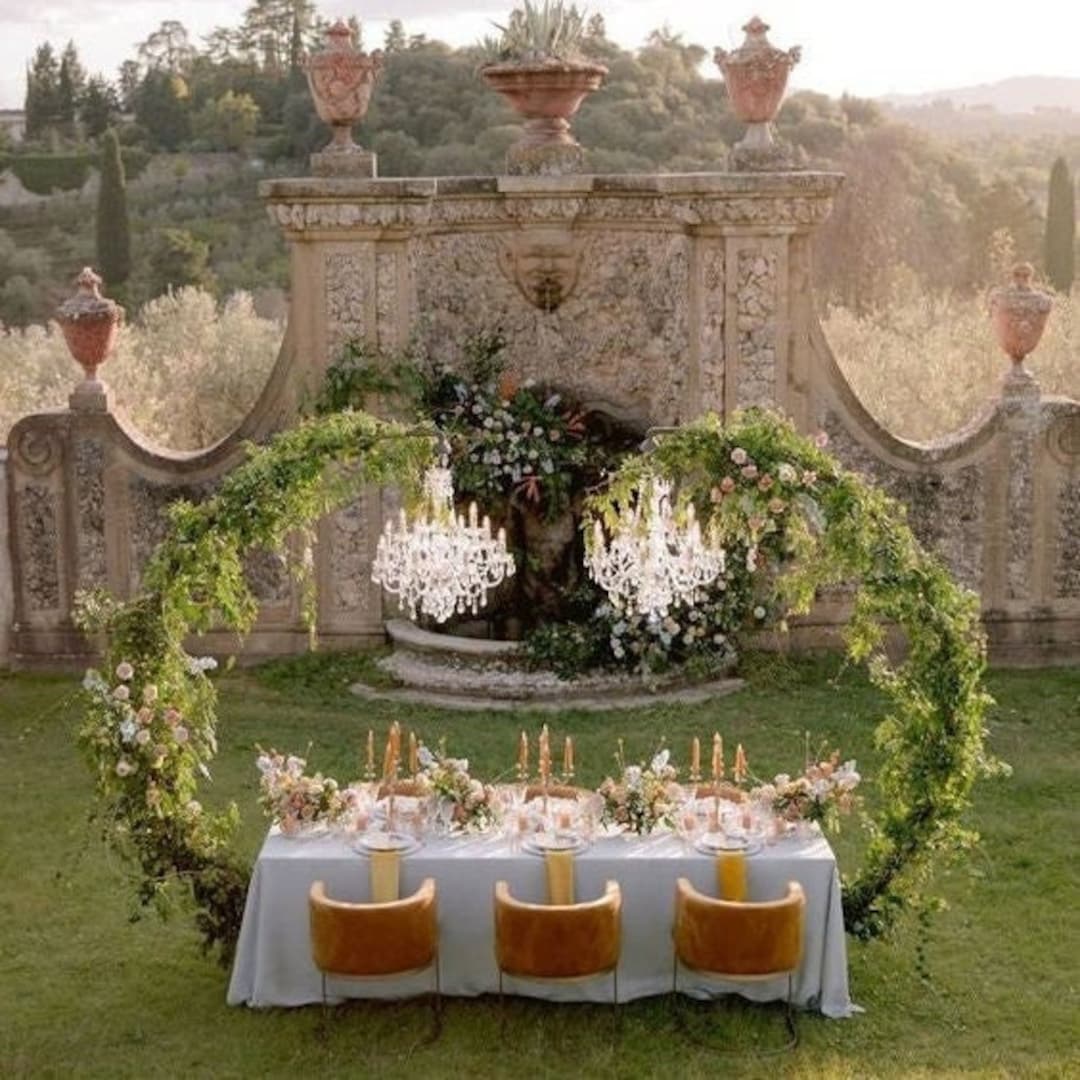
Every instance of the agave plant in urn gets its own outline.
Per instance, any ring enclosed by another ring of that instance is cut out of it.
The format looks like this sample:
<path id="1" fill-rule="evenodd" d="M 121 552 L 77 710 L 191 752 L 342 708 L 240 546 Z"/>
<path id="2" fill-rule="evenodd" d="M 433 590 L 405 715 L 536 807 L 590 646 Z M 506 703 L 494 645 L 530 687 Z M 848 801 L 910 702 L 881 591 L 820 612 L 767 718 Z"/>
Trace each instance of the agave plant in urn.
<path id="1" fill-rule="evenodd" d="M 376 172 L 376 156 L 360 147 L 352 140 L 352 128 L 366 115 L 373 86 L 383 67 L 383 53 L 378 49 L 369 55 L 353 45 L 353 30 L 340 19 L 326 30 L 326 48 L 303 58 L 310 90 L 320 119 L 332 127 L 332 140 L 321 152 L 311 155 L 312 172 L 317 176 L 374 176 Z"/>
<path id="2" fill-rule="evenodd" d="M 574 6 L 565 6 L 561 0 L 544 0 L 542 7 L 526 0 L 523 7 L 514 10 L 505 26 L 495 24 L 500 35 L 486 38 L 480 45 L 486 57 L 478 72 L 488 86 L 500 93 L 526 121 L 523 136 L 507 153 L 507 170 L 512 174 L 556 175 L 583 171 L 585 154 L 570 132 L 570 121 L 587 95 L 599 88 L 608 71 L 607 66 L 590 60 L 581 50 L 585 35 L 585 15 Z"/>
<path id="3" fill-rule="evenodd" d="M 989 296 L 989 307 L 993 328 L 1000 346 L 1014 363 L 1006 379 L 1007 389 L 1019 390 L 1026 385 L 1034 386 L 1034 379 L 1024 367 L 1024 360 L 1038 345 L 1053 304 L 1050 293 L 1034 285 L 1034 268 L 1030 263 L 1022 262 L 1013 267 L 1011 284 L 993 289 Z"/>
<path id="4" fill-rule="evenodd" d="M 108 407 L 107 388 L 97 377 L 97 370 L 109 356 L 115 344 L 124 315 L 124 309 L 114 301 L 101 295 L 102 278 L 89 267 L 85 267 L 75 280 L 78 290 L 76 294 L 61 304 L 54 317 L 60 326 L 71 355 L 84 370 L 85 378 L 70 397 L 71 408 L 86 411 L 106 411 Z"/>
<path id="5" fill-rule="evenodd" d="M 739 171 L 770 170 L 791 168 L 792 156 L 789 149 L 775 139 L 772 126 L 780 107 L 785 92 L 790 71 L 801 59 L 801 48 L 796 46 L 785 51 L 775 47 L 768 41 L 767 32 L 771 27 L 755 15 L 743 28 L 747 38 L 739 48 L 729 52 L 717 46 L 713 58 L 723 74 L 730 101 L 738 118 L 748 125 L 747 133 L 732 150 L 732 166 Z"/>

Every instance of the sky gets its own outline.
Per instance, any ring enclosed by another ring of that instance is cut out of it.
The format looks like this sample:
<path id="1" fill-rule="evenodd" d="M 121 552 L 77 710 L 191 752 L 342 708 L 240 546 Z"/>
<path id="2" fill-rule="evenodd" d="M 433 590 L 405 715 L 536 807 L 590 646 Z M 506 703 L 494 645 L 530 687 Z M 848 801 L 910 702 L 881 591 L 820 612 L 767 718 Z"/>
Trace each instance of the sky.
<path id="1" fill-rule="evenodd" d="M 845 91 L 867 97 L 959 87 L 1019 75 L 1080 75 L 1075 44 L 1080 37 L 1080 3 L 1057 0 L 1030 0 L 1001 14 L 969 0 L 905 0 L 899 3 L 876 0 L 766 0 L 762 3 L 684 2 L 677 0 L 596 0 L 583 6 L 605 17 L 609 37 L 628 48 L 641 44 L 650 30 L 665 24 L 688 40 L 706 46 L 734 47 L 743 39 L 739 27 L 757 12 L 773 27 L 770 38 L 778 46 L 802 45 L 804 58 L 793 74 L 792 87 L 837 95 Z M 25 67 L 36 46 L 47 39 L 59 47 L 74 39 L 85 67 L 113 78 L 119 65 L 163 20 L 179 18 L 195 39 L 220 25 L 238 25 L 248 0 L 0 0 L 0 108 L 22 108 L 25 89 Z M 490 19 L 503 19 L 515 0 L 366 0 L 349 4 L 341 0 L 318 0 L 319 11 L 330 18 L 355 14 L 364 22 L 367 48 L 379 45 L 389 18 L 401 18 L 408 33 L 423 33 L 456 45 L 470 43 L 490 31 Z"/>

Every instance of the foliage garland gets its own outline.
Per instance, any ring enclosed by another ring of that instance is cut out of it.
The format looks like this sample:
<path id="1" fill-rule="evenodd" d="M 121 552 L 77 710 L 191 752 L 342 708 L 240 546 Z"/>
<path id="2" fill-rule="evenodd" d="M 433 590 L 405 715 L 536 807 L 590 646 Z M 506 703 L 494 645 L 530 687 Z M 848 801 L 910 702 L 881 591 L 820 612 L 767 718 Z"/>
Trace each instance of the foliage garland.
<path id="1" fill-rule="evenodd" d="M 226 477 L 215 494 L 197 506 L 182 500 L 170 507 L 170 531 L 144 570 L 142 592 L 128 603 L 117 603 L 98 593 L 81 596 L 79 619 L 85 630 L 104 634 L 105 674 L 89 673 L 85 683 L 86 713 L 79 734 L 79 744 L 95 773 L 106 841 L 137 869 L 139 902 L 165 909 L 177 885 L 186 885 L 194 899 L 205 950 L 216 949 L 223 964 L 230 963 L 240 926 L 250 871 L 228 847 L 239 817 L 234 805 L 218 815 L 203 811 L 196 798 L 199 777 L 209 775 L 208 764 L 216 750 L 216 692 L 203 663 L 188 654 L 184 644 L 189 635 L 223 625 L 244 632 L 251 628 L 259 607 L 244 574 L 244 558 L 253 551 L 286 551 L 292 534 L 304 540 L 293 571 L 308 580 L 311 529 L 324 515 L 354 499 L 365 484 L 402 486 L 408 499 L 416 496 L 415 482 L 432 455 L 433 437 L 359 413 L 340 413 L 305 422 L 250 451 L 247 461 Z M 306 617 L 313 623 L 313 592 L 307 587 Z"/>
<path id="2" fill-rule="evenodd" d="M 716 523 L 730 551 L 762 573 L 742 596 L 748 623 L 764 600 L 772 610 L 805 612 L 820 588 L 856 582 L 846 647 L 854 660 L 870 660 L 871 679 L 891 697 L 892 710 L 876 731 L 885 759 L 878 778 L 880 805 L 863 865 L 843 886 L 846 928 L 862 938 L 883 934 L 905 903 L 915 900 L 934 853 L 974 841 L 960 823 L 976 779 L 995 768 L 983 752 L 984 716 L 990 700 L 981 687 L 985 649 L 975 596 L 953 583 L 941 565 L 917 544 L 898 503 L 864 481 L 776 416 L 751 411 L 724 427 L 714 415 L 664 436 L 652 452 L 628 459 L 590 507 L 610 524 L 648 476 L 658 473 L 679 481 L 681 506 L 692 500 L 703 523 Z M 227 847 L 237 810 L 211 816 L 193 804 L 199 777 L 215 750 L 215 692 L 202 664 L 188 655 L 183 644 L 189 634 L 224 624 L 245 632 L 255 619 L 258 605 L 245 580 L 243 560 L 253 549 L 282 550 L 291 534 L 307 536 L 321 516 L 350 501 L 364 484 L 399 484 L 415 495 L 415 482 L 432 453 L 431 438 L 407 438 L 405 428 L 348 411 L 310 419 L 250 452 L 249 460 L 226 478 L 215 495 L 197 506 L 181 501 L 171 509 L 171 530 L 145 569 L 142 594 L 124 604 L 91 595 L 82 602 L 82 625 L 104 633 L 107 670 L 123 683 L 120 704 L 150 701 L 155 711 L 146 724 L 158 734 L 183 722 L 184 752 L 147 756 L 135 769 L 117 767 L 133 751 L 117 735 L 116 695 L 106 679 L 90 677 L 81 744 L 95 770 L 111 843 L 138 867 L 142 902 L 162 901 L 171 882 L 189 884 L 205 946 L 228 964 L 238 934 L 249 871 Z M 893 623 L 907 634 L 907 659 L 894 667 L 885 659 L 883 624 Z"/>
<path id="3" fill-rule="evenodd" d="M 984 718 L 991 700 L 981 685 L 986 656 L 977 596 L 956 584 L 939 561 L 920 546 L 907 524 L 905 507 L 825 453 L 825 439 L 809 440 L 775 414 L 752 410 L 735 416 L 726 427 L 714 414 L 660 437 L 651 452 L 626 460 L 605 490 L 592 498 L 590 508 L 610 526 L 649 476 L 662 475 L 678 483 L 681 507 L 692 501 L 704 530 L 715 524 L 732 560 L 763 569 L 754 591 L 739 592 L 745 603 L 793 614 L 807 613 L 819 589 L 851 587 L 852 614 L 844 635 L 849 657 L 868 662 L 871 681 L 891 699 L 891 709 L 874 733 L 884 760 L 877 779 L 880 808 L 868 825 L 871 837 L 861 868 L 844 882 L 845 927 L 861 938 L 882 935 L 907 903 L 916 904 L 934 853 L 965 848 L 978 838 L 961 824 L 977 778 L 1006 769 L 984 752 Z M 893 666 L 884 653 L 886 626 L 902 630 L 907 649 L 903 662 Z"/>

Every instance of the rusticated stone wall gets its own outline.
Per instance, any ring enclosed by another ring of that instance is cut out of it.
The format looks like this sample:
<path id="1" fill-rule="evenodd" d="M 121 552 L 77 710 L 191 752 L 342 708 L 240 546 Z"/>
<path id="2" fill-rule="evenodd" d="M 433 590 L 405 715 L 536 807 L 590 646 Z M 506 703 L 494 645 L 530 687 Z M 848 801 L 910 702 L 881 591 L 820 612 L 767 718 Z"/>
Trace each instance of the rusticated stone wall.
<path id="1" fill-rule="evenodd" d="M 89 647 L 71 625 L 72 599 L 78 588 L 101 584 L 124 596 L 137 589 L 141 567 L 163 532 L 165 507 L 175 497 L 201 498 L 242 458 L 244 440 L 262 440 L 291 422 L 347 339 L 360 336 L 392 349 L 418 336 L 434 354 L 450 360 L 468 333 L 498 327 L 507 339 L 510 363 L 517 373 L 553 383 L 624 421 L 663 425 L 750 405 L 778 407 L 806 431 L 825 430 L 843 461 L 875 478 L 908 505 L 914 529 L 982 599 L 993 650 L 1003 662 L 1080 660 L 1080 403 L 1041 399 L 1033 383 L 1007 382 L 995 406 L 949 440 L 921 447 L 896 439 L 874 422 L 844 381 L 815 318 L 810 281 L 812 232 L 827 215 L 841 178 L 831 174 L 782 174 L 520 177 L 401 180 L 311 179 L 272 181 L 262 187 L 272 220 L 290 241 L 292 289 L 289 325 L 281 356 L 257 405 L 234 435 L 205 453 L 167 455 L 149 447 L 112 412 L 66 411 L 25 418 L 11 432 L 7 484 L 14 586 L 10 652 L 16 665 L 81 663 Z M 375 490 L 321 524 L 314 553 L 321 639 L 329 648 L 383 639 L 384 604 L 368 574 L 383 516 L 384 496 Z M 295 591 L 279 555 L 258 552 L 247 568 L 263 607 L 259 625 L 244 647 L 248 655 L 282 654 L 308 647 Z M 845 615 L 843 595 L 826 597 L 788 639 L 796 647 L 834 640 Z M 233 652 L 235 637 L 211 635 L 199 648 Z M 0 617 L 3 613 L 3 564 L 0 560 Z"/>

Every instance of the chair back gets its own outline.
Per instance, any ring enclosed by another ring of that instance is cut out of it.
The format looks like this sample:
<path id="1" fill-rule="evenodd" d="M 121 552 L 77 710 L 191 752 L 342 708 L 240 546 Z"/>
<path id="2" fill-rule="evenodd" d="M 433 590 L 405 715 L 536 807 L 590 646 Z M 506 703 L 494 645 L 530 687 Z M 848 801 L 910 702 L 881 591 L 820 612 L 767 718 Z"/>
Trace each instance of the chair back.
<path id="1" fill-rule="evenodd" d="M 431 964 L 436 954 L 438 937 L 436 888 L 434 878 L 426 878 L 415 893 L 403 899 L 386 903 L 353 903 L 334 900 L 327 897 L 323 881 L 313 882 L 309 894 L 310 929 L 313 960 L 318 969 L 329 974 L 359 976 L 377 976 L 421 969 Z"/>
<path id="2" fill-rule="evenodd" d="M 575 800 L 587 793 L 584 789 L 573 785 L 554 783 L 547 786 L 546 795 L 552 799 Z M 525 801 L 527 802 L 543 798 L 545 794 L 545 789 L 542 784 L 533 784 L 527 786 L 525 793 Z"/>
<path id="3" fill-rule="evenodd" d="M 805 895 L 798 882 L 790 882 L 783 899 L 767 902 L 738 902 L 715 899 L 696 891 L 686 878 L 677 881 L 674 936 L 677 959 L 688 968 L 722 975 L 759 977 L 791 973 L 800 966 L 803 950 L 805 911 Z"/>
<path id="4" fill-rule="evenodd" d="M 721 782 L 700 783 L 695 790 L 695 798 L 700 799 L 717 797 L 723 800 L 735 803 L 741 803 L 747 801 L 747 793 L 732 784 Z"/>
<path id="5" fill-rule="evenodd" d="M 430 794 L 430 789 L 423 781 L 404 779 L 396 782 L 392 785 L 385 781 L 381 782 L 378 791 L 377 798 L 382 799 L 389 797 L 392 789 L 395 796 L 422 798 Z"/>
<path id="6" fill-rule="evenodd" d="M 604 894 L 597 900 L 569 905 L 532 904 L 516 900 L 510 895 L 508 883 L 500 880 L 496 885 L 494 914 L 496 959 L 500 970 L 509 974 L 537 978 L 576 978 L 610 971 L 618 965 L 621 940 L 621 893 L 617 882 L 608 881 Z"/>

